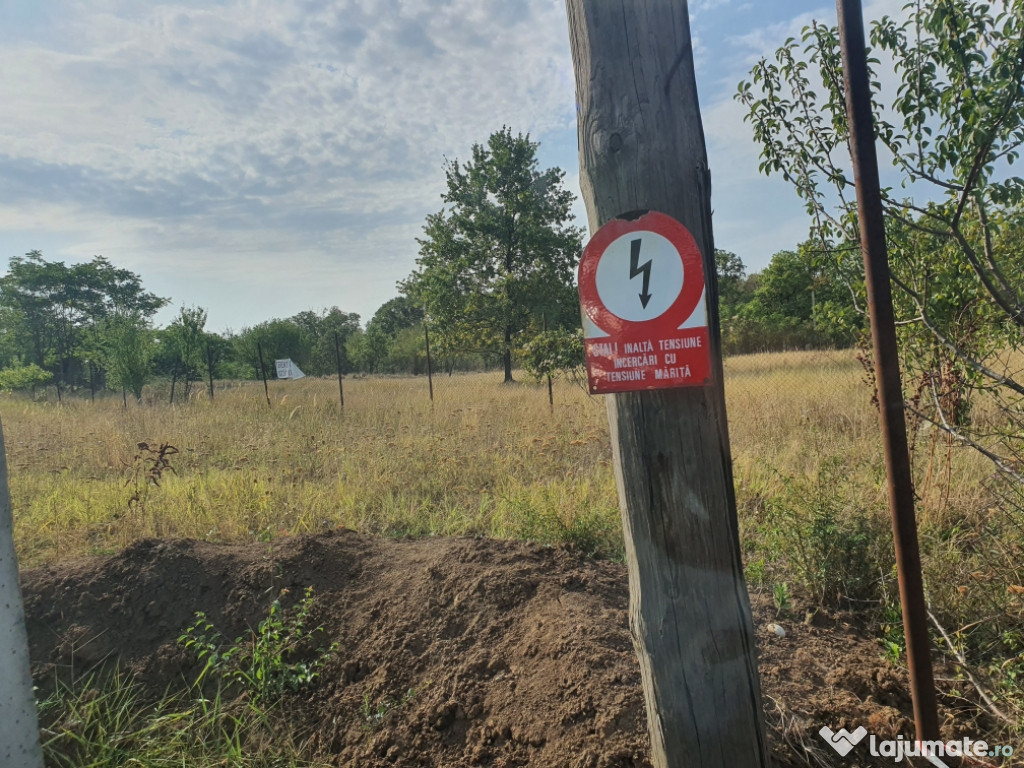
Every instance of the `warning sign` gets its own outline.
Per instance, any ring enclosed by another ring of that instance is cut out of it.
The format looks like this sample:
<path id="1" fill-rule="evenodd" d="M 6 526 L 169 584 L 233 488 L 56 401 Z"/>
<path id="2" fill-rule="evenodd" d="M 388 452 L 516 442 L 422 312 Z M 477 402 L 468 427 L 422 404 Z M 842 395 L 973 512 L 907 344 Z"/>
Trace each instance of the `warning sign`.
<path id="1" fill-rule="evenodd" d="M 591 394 L 705 385 L 710 380 L 710 357 L 703 260 L 692 234 L 679 222 L 662 213 L 648 212 L 634 219 L 618 218 L 608 221 L 593 237 L 584 250 L 579 267 L 579 290 L 583 314 L 586 360 Z"/>

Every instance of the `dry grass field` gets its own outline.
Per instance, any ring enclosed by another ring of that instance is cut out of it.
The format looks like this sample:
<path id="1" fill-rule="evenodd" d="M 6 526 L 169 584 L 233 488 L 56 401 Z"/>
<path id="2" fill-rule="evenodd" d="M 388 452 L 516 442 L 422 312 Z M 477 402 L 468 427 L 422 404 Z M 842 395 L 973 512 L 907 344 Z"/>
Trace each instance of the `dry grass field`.
<path id="1" fill-rule="evenodd" d="M 203 389 L 171 407 L 159 389 L 125 408 L 118 397 L 41 402 L 9 395 L 0 400 L 21 566 L 51 565 L 86 555 L 112 553 L 141 538 L 188 538 L 211 542 L 259 542 L 272 549 L 282 536 L 344 528 L 387 537 L 474 535 L 569 545 L 599 558 L 622 558 L 622 543 L 604 401 L 567 382 L 555 382 L 553 407 L 548 406 L 546 386 L 527 383 L 501 385 L 499 373 L 436 377 L 432 405 L 424 377 L 345 379 L 345 408 L 338 407 L 336 380 L 271 381 L 269 407 L 261 383 L 221 384 L 211 402 Z M 774 603 L 780 615 L 798 617 L 820 608 L 852 608 L 885 656 L 899 666 L 903 650 L 877 413 L 853 352 L 795 352 L 730 358 L 726 364 L 726 386 L 742 542 L 749 586 Z M 916 431 L 915 464 L 925 579 L 931 606 L 951 637 L 936 644 L 969 660 L 1007 720 L 1004 735 L 1020 736 L 1024 671 L 1024 531 L 1019 510 L 993 502 L 988 464 L 935 431 Z"/>
<path id="2" fill-rule="evenodd" d="M 260 383 L 219 388 L 212 403 L 202 389 L 187 402 L 168 406 L 163 397 L 123 408 L 119 398 L 67 400 L 62 406 L 9 396 L 1 401 L 20 559 L 26 567 L 119 548 L 140 537 L 187 537 L 215 541 L 273 537 L 342 526 L 382 535 L 472 534 L 573 543 L 596 553 L 613 556 L 619 549 L 619 521 L 603 399 L 556 381 L 554 409 L 548 407 L 546 387 L 532 384 L 500 385 L 494 373 L 435 378 L 435 403 L 428 401 L 425 378 L 347 379 L 345 385 L 346 406 L 340 410 L 334 380 L 271 382 L 269 408 Z M 727 363 L 727 396 L 741 516 L 748 518 L 785 490 L 789 480 L 814 484 L 826 468 L 830 485 L 838 477 L 855 492 L 864 508 L 886 514 L 877 419 L 855 358 L 847 352 L 802 352 L 734 357 Z M 921 498 L 924 521 L 982 505 L 984 466 L 926 435 L 922 440 L 933 459 L 922 462 Z M 174 447 L 166 456 L 169 467 L 153 477 L 154 453 L 162 444 Z"/>

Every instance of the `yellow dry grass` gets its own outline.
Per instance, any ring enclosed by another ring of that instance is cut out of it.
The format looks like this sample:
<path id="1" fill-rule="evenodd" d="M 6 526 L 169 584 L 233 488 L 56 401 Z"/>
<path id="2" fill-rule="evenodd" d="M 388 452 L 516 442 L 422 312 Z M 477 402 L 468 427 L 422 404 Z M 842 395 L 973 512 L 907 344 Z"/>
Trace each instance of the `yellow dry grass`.
<path id="1" fill-rule="evenodd" d="M 435 403 L 430 404 L 424 377 L 345 379 L 345 409 L 338 407 L 336 380 L 271 381 L 269 408 L 260 383 L 246 383 L 218 389 L 212 403 L 203 390 L 181 405 L 149 401 L 123 408 L 118 397 L 44 404 L 9 396 L 0 400 L 10 473 L 17 542 L 23 566 L 113 550 L 143 536 L 171 536 L 223 541 L 251 537 L 262 539 L 341 526 L 384 535 L 469 534 L 569 542 L 604 555 L 618 553 L 621 543 L 604 403 L 569 383 L 555 382 L 555 408 L 549 409 L 545 385 L 501 385 L 496 373 L 435 378 Z M 813 476 L 824 459 L 837 456 L 871 499 L 885 499 L 877 418 L 858 363 L 850 352 L 795 352 L 728 359 L 726 384 L 741 517 L 753 513 L 785 476 Z M 925 506 L 971 505 L 978 492 L 977 463 L 964 457 L 946 464 L 944 447 L 935 459 L 948 482 L 940 483 L 933 466 L 929 483 L 942 492 L 925 490 Z M 157 484 L 131 480 L 141 443 L 174 445 L 179 451 Z"/>

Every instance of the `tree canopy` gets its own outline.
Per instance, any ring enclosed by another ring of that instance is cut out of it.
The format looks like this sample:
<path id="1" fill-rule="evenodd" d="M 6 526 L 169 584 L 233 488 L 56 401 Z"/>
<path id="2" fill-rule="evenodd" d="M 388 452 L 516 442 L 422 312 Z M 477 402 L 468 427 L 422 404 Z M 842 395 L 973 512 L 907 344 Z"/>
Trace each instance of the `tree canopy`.
<path id="1" fill-rule="evenodd" d="M 474 144 L 469 162 L 454 160 L 445 165 L 447 191 L 441 195 L 445 206 L 426 220 L 416 270 L 401 288 L 417 305 L 425 307 L 440 353 L 481 352 L 501 358 L 506 381 L 512 381 L 513 356 L 546 322 L 552 327 L 579 323 L 573 275 L 580 254 L 581 230 L 568 224 L 573 197 L 563 186 L 564 173 L 558 167 L 541 171 L 537 157 L 538 144 L 506 127 L 490 136 L 486 144 Z"/>
<path id="2" fill-rule="evenodd" d="M 1020 0 L 999 4 L 969 0 L 943 0 L 931 3 L 908 3 L 899 18 L 885 17 L 872 25 L 870 63 L 877 139 L 890 157 L 901 186 L 882 190 L 904 362 L 920 397 L 912 398 L 916 414 L 989 456 L 1007 476 L 1023 483 L 1020 408 L 1024 385 L 1008 360 L 1024 346 L 1024 252 L 1021 248 L 1024 181 L 1011 173 L 1024 139 L 1024 4 Z M 823 253 L 832 253 L 827 268 L 849 282 L 853 295 L 864 295 L 857 253 L 858 236 L 853 181 L 847 170 L 848 129 L 837 29 L 817 22 L 806 28 L 800 40 L 788 39 L 771 60 L 763 59 L 739 87 L 737 98 L 749 108 L 747 118 L 762 149 L 761 171 L 781 174 L 805 203 Z M 984 394 L 1008 417 L 1007 427 L 985 435 L 971 428 L 965 418 L 972 397 Z"/>
<path id="3" fill-rule="evenodd" d="M 144 325 L 168 301 L 142 289 L 140 276 L 128 270 L 115 267 L 102 256 L 96 256 L 91 261 L 72 265 L 44 260 L 42 253 L 35 250 L 10 259 L 8 273 L 0 279 L 0 322 L 3 328 L 4 363 L 29 362 L 54 374 L 58 383 L 69 384 L 81 375 L 95 332 L 114 318 L 133 318 Z"/>

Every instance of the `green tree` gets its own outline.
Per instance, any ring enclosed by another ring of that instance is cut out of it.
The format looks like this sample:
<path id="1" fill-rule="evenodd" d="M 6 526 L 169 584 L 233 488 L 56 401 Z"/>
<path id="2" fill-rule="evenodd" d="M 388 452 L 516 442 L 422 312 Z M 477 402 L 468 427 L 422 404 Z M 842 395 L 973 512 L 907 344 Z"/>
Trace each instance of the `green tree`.
<path id="1" fill-rule="evenodd" d="M 319 313 L 312 311 L 304 311 L 292 317 L 291 321 L 304 331 L 309 349 L 309 358 L 304 372 L 311 375 L 322 376 L 336 373 L 338 364 L 335 344 L 337 339 L 337 351 L 340 355 L 342 372 L 346 373 L 351 370 L 352 364 L 348 357 L 346 345 L 349 337 L 360 330 L 360 316 L 355 313 L 344 313 L 337 306 Z"/>
<path id="2" fill-rule="evenodd" d="M 26 359 L 55 374 L 59 383 L 72 384 L 81 379 L 86 348 L 97 323 L 107 318 L 137 316 L 147 320 L 168 301 L 143 290 L 139 275 L 116 267 L 99 255 L 88 262 L 70 265 L 46 261 L 38 250 L 26 254 L 10 259 L 8 272 L 0 281 L 0 315 L 5 325 L 5 341 Z"/>
<path id="3" fill-rule="evenodd" d="M 786 250 L 775 253 L 767 268 L 747 279 L 733 267 L 726 283 L 728 302 L 723 302 L 722 331 L 726 351 L 731 354 L 801 348 L 850 346 L 856 339 L 862 318 L 856 311 L 847 287 L 823 270 L 817 253 L 807 243 L 795 251 Z"/>
<path id="4" fill-rule="evenodd" d="M 12 391 L 34 390 L 35 387 L 47 384 L 52 380 L 52 375 L 33 363 L 26 365 L 16 365 L 0 370 L 0 390 Z"/>
<path id="5" fill-rule="evenodd" d="M 1024 5 L 1018 0 L 1002 4 L 963 0 L 906 4 L 902 20 L 885 17 L 872 25 L 870 68 L 895 72 L 895 91 L 883 92 L 876 76 L 872 75 L 875 133 L 891 158 L 900 187 L 882 190 L 901 342 L 911 386 L 925 395 L 916 407 L 917 415 L 988 456 L 1014 482 L 1024 484 L 1021 407 L 1024 384 L 1008 360 L 1024 346 L 1024 252 L 1021 248 L 1024 181 L 1011 173 L 1024 139 Z M 850 270 L 849 252 L 859 242 L 852 180 L 845 170 L 849 136 L 837 29 L 817 22 L 805 29 L 801 40 L 787 40 L 771 61 L 764 59 L 753 68 L 751 81 L 740 83 L 737 98 L 749 108 L 747 117 L 762 148 L 762 172 L 782 174 L 804 202 L 823 251 L 833 253 L 836 272 L 850 278 L 851 295 L 863 296 L 863 278 Z M 965 417 L 973 398 L 985 397 L 1003 412 L 1005 425 L 986 434 L 972 427 Z"/>
<path id="6" fill-rule="evenodd" d="M 189 307 L 183 306 L 176 317 L 161 334 L 162 352 L 165 367 L 175 380 L 182 379 L 184 386 L 184 397 L 188 397 L 192 382 L 203 377 L 202 373 L 206 368 L 206 346 L 207 336 L 205 329 L 208 314 L 206 310 L 200 307 Z"/>
<path id="7" fill-rule="evenodd" d="M 582 329 L 569 330 L 561 328 L 542 331 L 531 339 L 524 349 L 523 356 L 524 367 L 538 382 L 548 377 L 554 379 L 563 376 L 585 388 L 587 387 L 583 333 Z"/>
<path id="8" fill-rule="evenodd" d="M 232 339 L 237 361 L 245 364 L 247 370 L 254 372 L 256 378 L 261 378 L 259 350 L 262 350 L 262 356 L 268 378 L 273 378 L 275 374 L 274 363 L 276 359 L 290 358 L 303 370 L 309 367 L 311 339 L 304 329 L 290 320 L 274 319 L 243 330 Z"/>
<path id="9" fill-rule="evenodd" d="M 715 248 L 715 257 L 720 313 L 724 319 L 729 316 L 750 299 L 751 290 L 747 277 L 746 268 L 741 258 L 734 253 Z"/>
<path id="10" fill-rule="evenodd" d="M 424 315 L 423 307 L 417 306 L 409 296 L 398 296 L 386 302 L 375 313 L 368 323 L 365 330 L 351 334 L 347 341 L 347 355 L 353 368 L 366 372 L 412 373 L 413 369 L 403 367 L 410 361 L 408 346 L 411 339 L 404 339 L 399 353 L 397 339 L 401 333 L 415 329 L 415 337 L 423 339 L 422 323 Z"/>
<path id="11" fill-rule="evenodd" d="M 130 392 L 137 400 L 141 400 L 143 388 L 152 374 L 155 351 L 155 337 L 147 321 L 137 315 L 115 315 L 104 320 L 98 336 L 100 341 L 98 345 L 99 357 L 107 372 L 107 385 Z"/>
<path id="12" fill-rule="evenodd" d="M 373 317 L 367 324 L 367 331 L 374 330 L 392 338 L 401 330 L 414 327 L 422 323 L 424 312 L 422 306 L 418 306 L 407 296 L 398 296 L 384 303 L 375 313 Z"/>
<path id="13" fill-rule="evenodd" d="M 446 207 L 426 220 L 416 271 L 402 287 L 418 306 L 425 306 L 439 353 L 480 352 L 501 358 L 506 383 L 512 380 L 513 357 L 533 332 L 538 332 L 545 312 L 552 327 L 570 321 L 578 324 L 578 311 L 573 284 L 575 267 L 580 254 L 581 230 L 568 224 L 573 195 L 563 188 L 564 173 L 558 168 L 540 170 L 536 154 L 538 144 L 505 128 L 491 135 L 486 145 L 474 145 L 470 162 L 451 161 L 445 166 L 447 191 L 441 196 Z"/>

